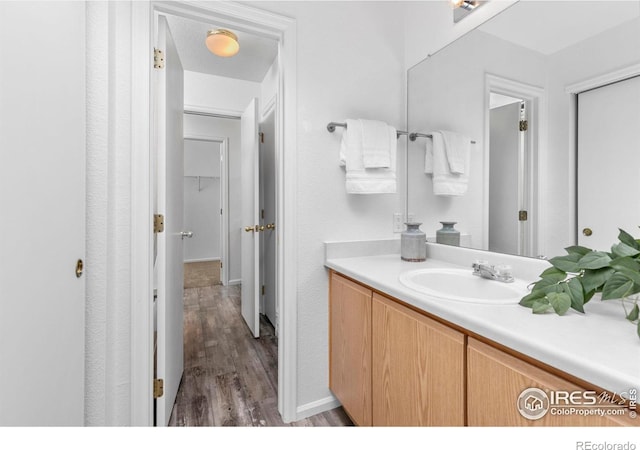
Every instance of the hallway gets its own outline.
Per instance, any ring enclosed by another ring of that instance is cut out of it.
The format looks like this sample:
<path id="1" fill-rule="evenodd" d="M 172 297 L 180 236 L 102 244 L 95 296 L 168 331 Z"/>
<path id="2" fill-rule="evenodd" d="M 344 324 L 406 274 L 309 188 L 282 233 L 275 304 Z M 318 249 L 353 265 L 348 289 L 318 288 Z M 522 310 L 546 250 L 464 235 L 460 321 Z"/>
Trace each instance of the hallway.
<path id="1" fill-rule="evenodd" d="M 253 339 L 240 315 L 240 286 L 209 286 L 205 287 L 185 289 L 184 300 L 184 373 L 169 424 L 173 426 L 337 426 L 353 425 L 341 407 L 291 424 L 283 423 L 277 410 L 277 341 L 273 326 L 261 317 L 261 338 Z"/>

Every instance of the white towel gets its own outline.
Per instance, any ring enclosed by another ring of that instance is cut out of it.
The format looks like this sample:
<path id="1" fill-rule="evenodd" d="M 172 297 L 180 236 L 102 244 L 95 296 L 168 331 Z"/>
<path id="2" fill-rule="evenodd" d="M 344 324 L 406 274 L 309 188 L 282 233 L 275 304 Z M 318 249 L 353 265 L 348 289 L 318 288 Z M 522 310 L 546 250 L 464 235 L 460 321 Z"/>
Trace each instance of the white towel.
<path id="1" fill-rule="evenodd" d="M 343 133 L 340 150 L 340 165 L 345 166 L 346 172 L 346 192 L 352 194 L 369 194 L 392 193 L 396 193 L 396 175 L 395 170 L 397 145 L 395 145 L 395 130 L 393 130 L 394 145 L 390 148 L 390 168 L 378 168 L 368 169 L 364 168 L 363 155 L 362 128 L 358 120 L 346 119 L 347 128 Z M 391 130 L 388 131 L 390 137 Z"/>
<path id="2" fill-rule="evenodd" d="M 457 173 L 451 173 L 449 162 L 446 154 L 443 136 L 440 132 L 431 132 L 432 138 L 426 138 L 425 167 L 425 173 L 433 175 L 433 189 L 434 195 L 445 196 L 461 196 L 466 193 L 468 187 L 470 152 L 467 152 L 465 162 L 464 160 L 465 173 L 461 174 Z"/>
<path id="3" fill-rule="evenodd" d="M 468 156 L 470 149 L 470 138 L 461 134 L 449 131 L 440 130 L 444 142 L 444 146 L 451 174 L 464 174 L 467 169 Z"/>
<path id="4" fill-rule="evenodd" d="M 366 169 L 374 168 L 389 168 L 391 163 L 390 152 L 391 154 L 391 146 L 395 144 L 396 136 L 391 143 L 389 137 L 390 133 L 389 126 L 385 122 L 359 119 L 361 127 L 362 133 L 363 163 Z"/>

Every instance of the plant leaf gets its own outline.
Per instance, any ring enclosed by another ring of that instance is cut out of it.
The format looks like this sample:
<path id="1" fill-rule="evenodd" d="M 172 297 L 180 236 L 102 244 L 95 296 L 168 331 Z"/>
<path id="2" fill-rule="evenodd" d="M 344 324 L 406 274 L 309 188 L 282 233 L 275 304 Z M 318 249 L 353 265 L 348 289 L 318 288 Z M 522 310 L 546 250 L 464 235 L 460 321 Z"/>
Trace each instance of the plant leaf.
<path id="1" fill-rule="evenodd" d="M 551 278 L 542 278 L 533 284 L 532 293 L 541 291 L 546 293 L 549 292 L 556 292 L 556 287 L 559 282 Z"/>
<path id="2" fill-rule="evenodd" d="M 636 303 L 629 314 L 625 317 L 629 320 L 633 322 L 634 321 L 638 320 L 638 319 L 640 315 L 640 309 L 637 303 Z"/>
<path id="3" fill-rule="evenodd" d="M 640 320 L 637 325 L 637 332 L 639 338 L 640 336 Z"/>
<path id="4" fill-rule="evenodd" d="M 575 273 L 579 272 L 578 261 L 583 257 L 579 254 L 576 253 L 552 258 L 549 261 L 554 267 L 561 271 Z"/>
<path id="5" fill-rule="evenodd" d="M 584 304 L 588 303 L 595 294 L 595 290 L 591 290 L 591 291 L 585 293 L 584 296 Z"/>
<path id="6" fill-rule="evenodd" d="M 559 315 L 563 315 L 567 312 L 571 305 L 571 300 L 570 296 L 566 293 L 562 292 L 563 293 L 551 293 L 547 295 L 549 302 L 553 308 L 555 312 Z"/>
<path id="7" fill-rule="evenodd" d="M 565 248 L 565 252 L 566 250 L 568 254 L 577 254 L 581 256 L 583 256 L 593 251 L 594 250 L 581 246 L 572 246 Z"/>
<path id="8" fill-rule="evenodd" d="M 630 256 L 635 256 L 640 254 L 640 250 L 638 250 L 626 244 L 621 242 L 613 245 L 611 249 L 613 254 L 619 257 Z"/>
<path id="9" fill-rule="evenodd" d="M 578 265 L 579 269 L 598 269 L 603 268 L 608 266 L 611 261 L 611 257 L 607 253 L 599 251 L 595 251 L 589 253 L 585 255 L 578 261 Z"/>
<path id="10" fill-rule="evenodd" d="M 544 298 L 534 302 L 532 306 L 532 312 L 535 314 L 540 314 L 544 313 L 550 309 L 552 308 L 552 307 L 549 302 L 546 298 Z"/>
<path id="11" fill-rule="evenodd" d="M 565 292 L 570 296 L 571 302 L 571 308 L 584 314 L 584 310 L 583 306 L 585 301 L 584 298 L 584 292 L 583 287 L 578 278 L 572 278 L 566 283 L 566 287 Z"/>
<path id="12" fill-rule="evenodd" d="M 634 282 L 635 283 L 640 285 L 640 272 L 639 272 L 622 267 L 618 269 L 616 273 L 619 273 L 623 275 Z"/>
<path id="13" fill-rule="evenodd" d="M 550 267 L 540 274 L 540 278 L 547 280 L 553 280 L 554 282 L 558 282 L 562 281 L 567 277 L 567 273 L 554 267 Z"/>
<path id="14" fill-rule="evenodd" d="M 542 299 L 545 297 L 545 293 L 541 291 L 535 291 L 522 298 L 519 303 L 520 305 L 525 307 L 532 308 L 534 302 L 538 300 Z"/>
<path id="15" fill-rule="evenodd" d="M 618 237 L 619 241 L 637 250 L 640 250 L 640 245 L 630 234 L 625 231 L 621 229 L 619 229 L 619 233 Z"/>
<path id="16" fill-rule="evenodd" d="M 621 273 L 614 273 L 607 281 L 604 286 L 602 294 L 602 300 L 619 299 L 629 295 L 633 287 L 634 282 Z"/>
<path id="17" fill-rule="evenodd" d="M 618 270 L 622 268 L 625 268 L 636 272 L 640 272 L 640 264 L 633 258 L 629 256 L 619 257 L 612 260 L 608 265 L 613 268 Z"/>
<path id="18" fill-rule="evenodd" d="M 593 290 L 598 290 L 609 278 L 615 271 L 613 268 L 605 268 L 594 270 L 585 270 L 585 271 L 580 278 L 580 280 L 583 286 L 584 292 L 589 292 Z"/>

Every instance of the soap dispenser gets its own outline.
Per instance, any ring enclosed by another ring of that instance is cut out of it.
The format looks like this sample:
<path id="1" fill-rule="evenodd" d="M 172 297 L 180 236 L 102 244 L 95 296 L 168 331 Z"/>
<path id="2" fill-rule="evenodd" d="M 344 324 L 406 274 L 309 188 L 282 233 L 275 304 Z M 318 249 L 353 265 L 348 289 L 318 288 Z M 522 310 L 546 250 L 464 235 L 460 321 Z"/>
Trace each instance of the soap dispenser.
<path id="1" fill-rule="evenodd" d="M 407 229 L 401 233 L 401 259 L 405 261 L 416 262 L 426 261 L 426 234 L 419 229 L 421 223 L 413 222 L 406 222 Z"/>

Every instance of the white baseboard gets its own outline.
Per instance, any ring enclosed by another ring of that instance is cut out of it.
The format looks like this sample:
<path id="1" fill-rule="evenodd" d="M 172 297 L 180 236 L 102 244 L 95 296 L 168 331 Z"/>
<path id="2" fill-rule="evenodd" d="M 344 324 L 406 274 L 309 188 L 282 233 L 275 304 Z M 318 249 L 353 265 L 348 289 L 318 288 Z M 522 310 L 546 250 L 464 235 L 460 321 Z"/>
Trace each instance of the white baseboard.
<path id="1" fill-rule="evenodd" d="M 337 407 L 341 406 L 341 404 L 335 396 L 331 395 L 330 396 L 297 407 L 296 412 L 296 420 L 301 420 L 314 415 L 333 409 Z"/>
<path id="2" fill-rule="evenodd" d="M 240 285 L 241 283 L 241 279 L 236 279 L 232 280 L 229 280 L 228 285 Z"/>
<path id="3" fill-rule="evenodd" d="M 212 258 L 208 258 L 192 259 L 184 260 L 184 263 L 205 262 L 218 261 L 220 261 L 220 257 L 214 257 Z"/>

